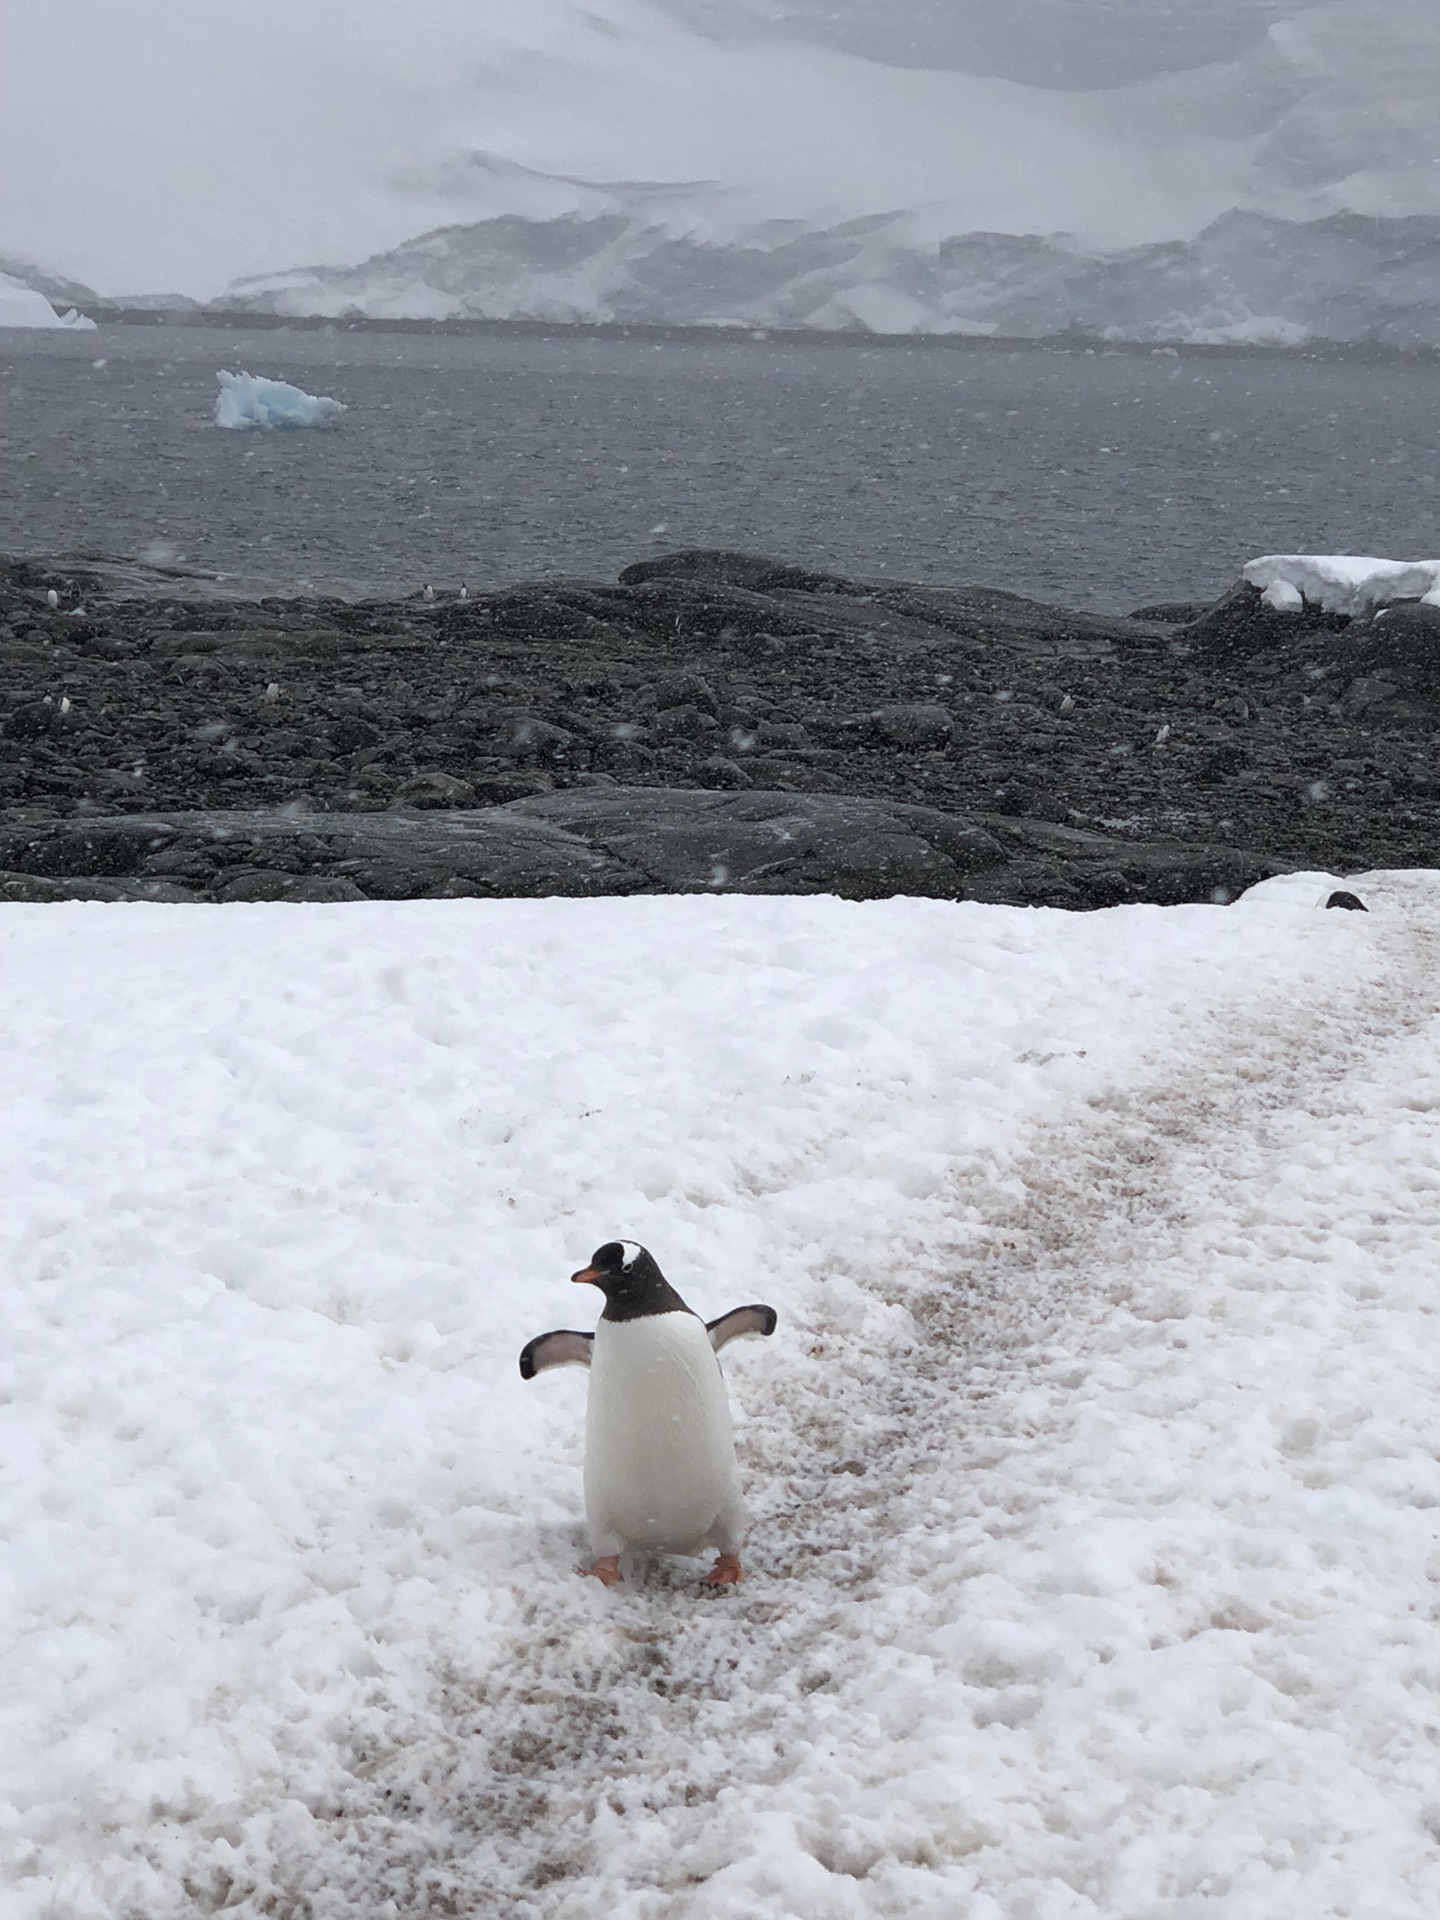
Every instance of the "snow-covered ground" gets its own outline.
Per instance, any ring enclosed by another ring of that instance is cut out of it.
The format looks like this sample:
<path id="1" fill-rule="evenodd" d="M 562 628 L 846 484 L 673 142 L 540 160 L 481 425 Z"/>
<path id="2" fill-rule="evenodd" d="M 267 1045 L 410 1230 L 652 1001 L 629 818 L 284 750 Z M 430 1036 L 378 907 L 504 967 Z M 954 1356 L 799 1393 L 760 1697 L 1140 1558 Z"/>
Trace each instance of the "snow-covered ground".
<path id="1" fill-rule="evenodd" d="M 546 1920 L 1083 1920 L 1431 1920 L 1440 1901 L 1436 1577 L 1440 1544 L 1434 1243 L 1440 1196 L 1439 876 L 1360 880 L 1370 913 L 1322 912 L 1323 875 L 1272 882 L 1234 906 L 1069 914 L 911 901 L 664 899 L 301 907 L 14 907 L 0 919 L 5 1125 L 0 1912 L 8 1920 L 506 1912 Z M 583 1372 L 519 1381 L 518 1346 L 582 1310 L 565 1276 L 603 1238 L 640 1237 L 703 1313 L 764 1297 L 781 1311 L 777 1337 L 727 1354 L 755 1518 L 743 1590 L 701 1593 L 702 1562 L 668 1562 L 616 1595 L 578 1578 Z"/>

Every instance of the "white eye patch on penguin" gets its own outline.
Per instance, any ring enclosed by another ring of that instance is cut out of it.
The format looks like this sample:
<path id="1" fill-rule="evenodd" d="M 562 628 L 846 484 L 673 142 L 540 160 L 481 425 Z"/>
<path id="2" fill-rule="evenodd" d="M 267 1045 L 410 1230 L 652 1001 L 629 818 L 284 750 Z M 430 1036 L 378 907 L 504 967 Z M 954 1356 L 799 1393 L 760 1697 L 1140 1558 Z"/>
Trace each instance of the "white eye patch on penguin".
<path id="1" fill-rule="evenodd" d="M 529 1341 L 520 1356 L 520 1374 L 527 1380 L 554 1367 L 579 1364 L 589 1369 L 584 1480 L 588 1529 L 596 1559 L 586 1571 L 610 1587 L 620 1583 L 620 1555 L 626 1551 L 696 1553 L 712 1547 L 718 1556 L 706 1579 L 713 1586 L 736 1585 L 744 1576 L 738 1552 L 746 1525 L 726 1390 L 716 1355 L 731 1339 L 751 1334 L 768 1337 L 778 1322 L 774 1309 L 758 1303 L 737 1308 L 708 1324 L 701 1321 L 669 1282 L 648 1250 L 633 1241 L 603 1243 L 571 1281 L 598 1287 L 606 1300 L 594 1334 L 562 1328 Z"/>

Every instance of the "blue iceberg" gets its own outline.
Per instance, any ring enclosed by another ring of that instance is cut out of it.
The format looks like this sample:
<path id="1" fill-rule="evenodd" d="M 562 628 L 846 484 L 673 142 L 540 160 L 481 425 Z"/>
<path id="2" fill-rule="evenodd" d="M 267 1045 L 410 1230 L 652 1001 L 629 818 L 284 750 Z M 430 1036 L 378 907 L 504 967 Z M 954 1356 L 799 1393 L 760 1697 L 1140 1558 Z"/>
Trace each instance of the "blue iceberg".
<path id="1" fill-rule="evenodd" d="M 215 404 L 216 425 L 229 429 L 293 429 L 328 424 L 346 410 L 344 404 L 330 397 L 312 395 L 288 383 L 246 373 L 222 371 L 216 372 L 221 389 Z"/>

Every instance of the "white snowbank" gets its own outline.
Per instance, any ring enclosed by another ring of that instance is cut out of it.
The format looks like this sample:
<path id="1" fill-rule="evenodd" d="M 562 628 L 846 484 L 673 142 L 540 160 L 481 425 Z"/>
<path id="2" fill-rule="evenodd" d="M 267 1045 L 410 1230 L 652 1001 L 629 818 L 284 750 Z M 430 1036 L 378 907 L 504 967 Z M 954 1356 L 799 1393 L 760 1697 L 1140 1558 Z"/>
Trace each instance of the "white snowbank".
<path id="1" fill-rule="evenodd" d="M 1123 1915 L 1434 1920 L 1440 1889 L 1434 1841 L 1432 1559 L 1437 1547 L 1433 1230 L 1440 1031 L 1424 1024 L 1392 1060 L 1385 1035 L 1426 997 L 1437 878 L 1365 887 L 1371 914 L 1316 911 L 1329 880 L 1313 874 L 1250 895 L 1243 910 L 1134 908 L 1084 915 L 911 901 L 655 899 L 306 907 L 9 907 L 0 918 L 3 1209 L 0 1221 L 0 1908 L 6 1920 L 190 1911 L 380 1913 L 427 1876 L 457 1911 L 692 1920 L 1120 1920 Z M 605 1237 L 642 1239 L 702 1313 L 769 1298 L 782 1314 L 776 1339 L 728 1354 L 756 1515 L 747 1588 L 707 1611 L 690 1583 L 604 1594 L 579 1579 L 583 1373 L 518 1380 L 519 1345 L 583 1310 L 565 1276 Z M 996 1357 L 982 1329 L 1010 1313 L 1029 1241 L 1058 1248 L 1066 1315 L 1041 1345 Z M 1135 1244 L 1136 1222 L 1175 1177 L 1175 1245 Z M 976 1343 L 946 1357 L 950 1299 L 967 1300 Z M 1357 1033 L 1376 1062 L 1356 1091 L 1338 1079 Z M 497 1879 L 496 1848 L 534 1849 L 530 1879 Z M 886 1469 L 896 1439 L 919 1450 L 915 1471 Z M 1232 1126 L 1231 1082 L 1258 1118 Z M 794 1546 L 817 1514 L 825 1552 Z M 497 1746 L 505 1777 L 475 1774 Z"/>
<path id="2" fill-rule="evenodd" d="M 1440 560 L 1403 562 L 1358 555 L 1264 555 L 1245 564 L 1244 579 L 1262 590 L 1265 603 L 1280 611 L 1298 611 L 1307 604 L 1333 612 L 1356 615 L 1393 600 L 1420 598 L 1431 605 L 1440 605 Z"/>
<path id="3" fill-rule="evenodd" d="M 50 328 L 63 327 L 94 330 L 97 323 L 72 307 L 62 315 L 57 313 L 42 293 L 11 276 L 0 272 L 0 327 Z"/>
<path id="4" fill-rule="evenodd" d="M 216 376 L 221 388 L 215 404 L 215 424 L 226 429 L 295 429 L 327 424 L 347 410 L 342 402 L 326 396 L 314 396 L 288 383 L 246 373 L 233 373 L 221 370 Z"/>

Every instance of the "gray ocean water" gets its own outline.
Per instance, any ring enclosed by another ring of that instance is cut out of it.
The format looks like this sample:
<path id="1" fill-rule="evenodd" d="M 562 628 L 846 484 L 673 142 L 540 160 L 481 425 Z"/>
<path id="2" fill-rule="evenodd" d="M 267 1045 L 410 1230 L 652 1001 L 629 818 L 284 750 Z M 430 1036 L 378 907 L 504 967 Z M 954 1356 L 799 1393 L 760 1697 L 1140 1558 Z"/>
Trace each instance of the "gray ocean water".
<path id="1" fill-rule="evenodd" d="M 1118 611 L 1148 600 L 1207 598 L 1226 588 L 1247 558 L 1270 550 L 1347 551 L 1427 558 L 1440 552 L 1440 364 L 1249 356 L 727 340 L 292 332 L 126 325 L 82 333 L 0 331 L 0 552 L 52 553 L 75 548 L 172 558 L 293 588 L 348 591 L 478 588 L 549 575 L 611 577 L 628 562 L 681 545 L 733 546 L 846 573 L 997 586 L 1079 606 Z M 281 433 L 220 431 L 212 422 L 217 368 L 271 375 L 344 400 L 349 410 L 335 429 Z"/>

